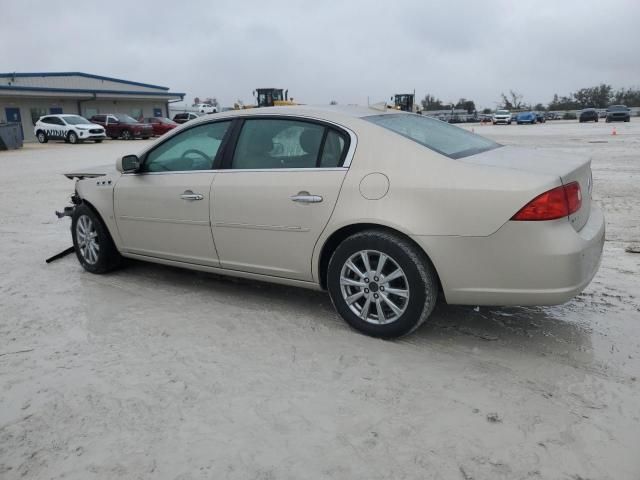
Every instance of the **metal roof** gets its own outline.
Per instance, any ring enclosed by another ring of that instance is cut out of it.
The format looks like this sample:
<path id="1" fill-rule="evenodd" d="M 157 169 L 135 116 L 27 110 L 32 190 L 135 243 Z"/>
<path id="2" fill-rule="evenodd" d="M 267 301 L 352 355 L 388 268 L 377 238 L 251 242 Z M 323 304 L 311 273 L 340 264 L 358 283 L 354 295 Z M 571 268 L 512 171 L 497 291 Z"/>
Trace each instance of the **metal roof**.
<path id="1" fill-rule="evenodd" d="M 169 90 L 168 87 L 161 86 L 143 83 L 126 80 L 110 77 L 91 74 L 80 72 L 29 72 L 27 73 L 19 72 L 0 73 L 0 78 L 14 78 L 37 77 L 62 77 L 77 76 L 94 79 L 110 81 L 131 85 L 164 90 Z"/>

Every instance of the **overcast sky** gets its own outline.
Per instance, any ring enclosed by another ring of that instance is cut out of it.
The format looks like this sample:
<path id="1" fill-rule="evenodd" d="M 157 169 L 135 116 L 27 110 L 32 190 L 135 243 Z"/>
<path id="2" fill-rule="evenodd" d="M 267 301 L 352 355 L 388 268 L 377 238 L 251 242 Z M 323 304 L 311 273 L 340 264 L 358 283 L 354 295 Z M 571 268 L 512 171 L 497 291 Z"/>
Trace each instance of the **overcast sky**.
<path id="1" fill-rule="evenodd" d="M 397 0 L 391 1 L 279 1 L 113 0 L 72 2 L 52 1 L 0 0 L 0 72 L 78 71 L 167 86 L 177 92 L 185 92 L 189 101 L 196 97 L 216 96 L 224 107 L 239 99 L 251 104 L 253 90 L 258 87 L 288 88 L 291 96 L 302 103 L 360 103 L 383 101 L 395 93 L 415 91 L 419 99 L 428 92 L 447 102 L 463 97 L 475 100 L 478 107 L 495 107 L 502 91 L 513 89 L 523 94 L 526 103 L 549 102 L 555 92 L 563 94 L 603 82 L 619 87 L 640 86 L 640 0 L 456 1 Z"/>

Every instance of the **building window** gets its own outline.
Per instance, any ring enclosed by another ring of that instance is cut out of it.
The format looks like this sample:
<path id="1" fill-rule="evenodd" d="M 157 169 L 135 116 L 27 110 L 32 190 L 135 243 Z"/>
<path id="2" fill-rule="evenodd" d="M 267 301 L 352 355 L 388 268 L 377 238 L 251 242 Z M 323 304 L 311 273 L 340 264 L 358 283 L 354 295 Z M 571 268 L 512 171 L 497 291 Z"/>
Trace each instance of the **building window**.
<path id="1" fill-rule="evenodd" d="M 32 119 L 32 123 L 35 127 L 35 125 L 39 118 L 43 116 L 48 115 L 48 112 L 46 108 L 35 107 L 30 109 L 31 119 Z"/>

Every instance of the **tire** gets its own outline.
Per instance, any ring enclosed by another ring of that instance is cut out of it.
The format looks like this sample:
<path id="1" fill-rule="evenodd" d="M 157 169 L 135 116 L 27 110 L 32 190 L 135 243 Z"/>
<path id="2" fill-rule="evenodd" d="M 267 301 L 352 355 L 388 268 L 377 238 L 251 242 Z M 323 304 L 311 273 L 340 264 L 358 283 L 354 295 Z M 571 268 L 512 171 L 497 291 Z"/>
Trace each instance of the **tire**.
<path id="1" fill-rule="evenodd" d="M 45 132 L 41 131 L 38 131 L 37 136 L 38 142 L 43 144 L 48 142 L 48 138 Z"/>
<path id="2" fill-rule="evenodd" d="M 151 137 L 148 136 L 146 136 L 141 138 L 144 140 L 147 140 Z"/>
<path id="3" fill-rule="evenodd" d="M 77 144 L 78 142 L 78 136 L 75 132 L 71 131 L 67 136 L 67 139 L 70 144 Z"/>
<path id="4" fill-rule="evenodd" d="M 103 140 L 101 139 L 97 140 L 95 140 L 95 143 L 102 143 Z"/>
<path id="5" fill-rule="evenodd" d="M 371 336 L 390 339 L 406 335 L 414 331 L 428 318 L 436 304 L 438 292 L 438 282 L 436 272 L 426 255 L 417 247 L 406 239 L 392 233 L 376 230 L 369 230 L 354 235 L 344 240 L 336 249 L 329 262 L 327 276 L 327 285 L 331 299 L 337 311 L 350 326 L 363 333 Z M 377 271 L 382 255 L 386 256 L 381 271 Z M 369 262 L 369 271 L 367 275 L 363 254 Z M 385 282 L 384 278 L 394 275 L 398 277 Z M 347 298 L 353 299 L 354 295 L 358 296 L 349 305 Z M 395 293 L 383 293 L 392 289 Z M 378 322 L 382 315 L 384 321 Z"/>
<path id="6" fill-rule="evenodd" d="M 133 136 L 129 130 L 123 130 L 121 135 L 123 140 L 132 140 L 133 138 Z"/>
<path id="7" fill-rule="evenodd" d="M 608 118 L 606 118 L 605 122 L 608 123 L 610 123 L 610 119 Z"/>
<path id="8" fill-rule="evenodd" d="M 630 117 L 629 119 L 625 119 L 624 122 L 630 122 Z"/>
<path id="9" fill-rule="evenodd" d="M 116 136 L 111 136 L 109 137 L 113 140 L 117 140 L 119 138 Z"/>
<path id="10" fill-rule="evenodd" d="M 105 273 L 120 266 L 122 259 L 106 227 L 97 213 L 83 202 L 75 208 L 72 218 L 71 232 L 76 255 L 83 268 L 90 273 L 98 274 Z"/>

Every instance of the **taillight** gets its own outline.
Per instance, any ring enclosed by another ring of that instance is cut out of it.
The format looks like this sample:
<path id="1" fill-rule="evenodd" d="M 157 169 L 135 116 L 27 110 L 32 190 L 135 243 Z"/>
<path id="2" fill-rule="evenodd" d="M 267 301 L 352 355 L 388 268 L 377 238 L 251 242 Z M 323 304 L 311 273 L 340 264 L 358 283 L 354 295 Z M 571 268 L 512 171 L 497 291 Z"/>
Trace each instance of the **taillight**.
<path id="1" fill-rule="evenodd" d="M 552 220 L 568 216 L 576 212 L 581 208 L 582 198 L 580 186 L 578 182 L 573 182 L 566 185 L 560 186 L 546 192 L 536 197 L 513 216 L 511 220 L 522 221 L 537 221 Z"/>

